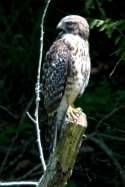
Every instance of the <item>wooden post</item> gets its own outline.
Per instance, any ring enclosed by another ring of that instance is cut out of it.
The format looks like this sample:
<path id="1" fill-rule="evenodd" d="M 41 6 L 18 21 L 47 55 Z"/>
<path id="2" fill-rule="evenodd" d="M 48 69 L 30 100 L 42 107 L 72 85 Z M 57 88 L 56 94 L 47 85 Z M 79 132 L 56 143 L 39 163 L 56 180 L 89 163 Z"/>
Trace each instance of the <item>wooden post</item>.
<path id="1" fill-rule="evenodd" d="M 66 126 L 64 132 L 63 130 L 63 134 L 58 143 L 54 153 L 51 154 L 47 167 L 47 169 L 44 174 L 38 186 L 39 187 L 63 187 L 66 185 L 69 178 L 71 176 L 75 161 L 80 148 L 82 137 L 84 134 L 87 124 L 86 115 L 80 110 L 75 109 L 76 111 L 77 120 L 75 122 L 74 120 L 70 115 L 69 122 Z"/>

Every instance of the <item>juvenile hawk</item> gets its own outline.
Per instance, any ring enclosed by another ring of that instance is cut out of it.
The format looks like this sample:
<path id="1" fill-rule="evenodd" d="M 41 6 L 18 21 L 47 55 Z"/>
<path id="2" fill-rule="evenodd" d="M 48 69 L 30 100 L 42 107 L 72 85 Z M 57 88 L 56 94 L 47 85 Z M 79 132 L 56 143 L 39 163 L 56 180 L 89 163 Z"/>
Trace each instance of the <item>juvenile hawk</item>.
<path id="1" fill-rule="evenodd" d="M 46 54 L 45 60 L 43 66 L 43 77 L 42 81 L 44 101 L 45 109 L 52 120 L 53 116 L 55 118 L 54 122 L 57 128 L 60 129 L 66 113 L 68 106 L 72 105 L 78 96 L 79 96 L 83 93 L 85 89 L 88 84 L 90 73 L 90 65 L 89 46 L 88 42 L 89 32 L 89 26 L 85 18 L 77 15 L 70 15 L 61 19 L 56 28 L 60 31 L 57 37 Z"/>

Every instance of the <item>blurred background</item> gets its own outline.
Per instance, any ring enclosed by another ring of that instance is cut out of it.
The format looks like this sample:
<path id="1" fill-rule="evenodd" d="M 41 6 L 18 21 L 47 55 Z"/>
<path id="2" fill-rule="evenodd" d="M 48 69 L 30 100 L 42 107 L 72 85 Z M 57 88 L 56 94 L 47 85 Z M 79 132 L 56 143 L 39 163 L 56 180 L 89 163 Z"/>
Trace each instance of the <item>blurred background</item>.
<path id="1" fill-rule="evenodd" d="M 88 88 L 83 96 L 76 101 L 76 106 L 82 107 L 88 118 L 87 138 L 83 142 L 75 166 L 72 176 L 67 186 L 70 187 L 120 187 L 125 186 L 125 2 L 121 0 L 117 1 L 113 0 L 90 0 L 86 1 L 82 0 L 73 1 L 61 0 L 51 0 L 45 22 L 44 49 L 44 54 L 49 47 L 56 36 L 55 27 L 59 20 L 64 16 L 71 14 L 77 14 L 87 18 L 91 30 L 89 42 L 90 42 L 90 53 L 92 65 L 91 77 Z M 28 180 L 32 179 L 37 180 L 41 175 L 41 168 L 37 146 L 35 128 L 31 121 L 26 117 L 25 113 L 28 109 L 32 114 L 34 109 L 33 103 L 39 55 L 40 41 L 40 26 L 41 16 L 43 12 L 44 4 L 44 0 L 5 0 L 0 2 L 0 180 Z"/>

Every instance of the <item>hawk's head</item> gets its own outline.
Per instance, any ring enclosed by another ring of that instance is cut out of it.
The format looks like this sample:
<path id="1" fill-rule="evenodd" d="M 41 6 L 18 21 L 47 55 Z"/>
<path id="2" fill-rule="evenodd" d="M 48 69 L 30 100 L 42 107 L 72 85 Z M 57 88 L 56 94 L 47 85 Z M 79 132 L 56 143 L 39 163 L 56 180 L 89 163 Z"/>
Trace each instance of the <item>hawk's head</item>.
<path id="1" fill-rule="evenodd" d="M 65 33 L 70 33 L 76 35 L 78 35 L 86 40 L 87 38 L 88 40 L 89 34 L 89 27 L 88 23 L 86 19 L 80 16 L 76 15 L 71 15 L 67 16 L 61 19 L 57 26 L 57 29 L 60 29 L 63 35 Z"/>

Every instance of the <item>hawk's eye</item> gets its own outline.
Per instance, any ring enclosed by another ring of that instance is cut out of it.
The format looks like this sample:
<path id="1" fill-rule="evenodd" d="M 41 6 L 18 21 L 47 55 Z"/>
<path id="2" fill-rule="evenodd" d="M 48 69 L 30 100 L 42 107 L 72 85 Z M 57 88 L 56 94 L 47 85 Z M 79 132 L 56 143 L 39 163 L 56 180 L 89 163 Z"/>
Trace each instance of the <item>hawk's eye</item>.
<path id="1" fill-rule="evenodd" d="M 68 31 L 72 31 L 77 28 L 77 23 L 73 22 L 66 22 L 66 27 Z"/>

